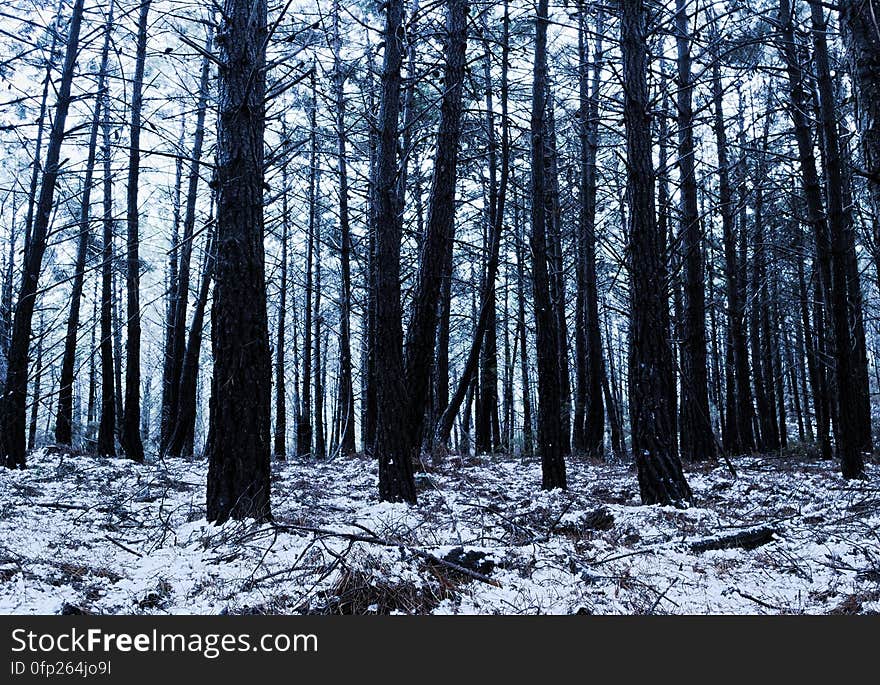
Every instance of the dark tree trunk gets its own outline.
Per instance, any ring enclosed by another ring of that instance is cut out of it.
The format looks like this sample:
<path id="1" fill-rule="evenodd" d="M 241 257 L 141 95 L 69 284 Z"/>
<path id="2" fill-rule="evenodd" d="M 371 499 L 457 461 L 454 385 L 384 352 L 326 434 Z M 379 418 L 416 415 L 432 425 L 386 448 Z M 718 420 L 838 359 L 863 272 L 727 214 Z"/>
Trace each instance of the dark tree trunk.
<path id="1" fill-rule="evenodd" d="M 172 419 L 170 409 L 171 396 L 176 390 L 172 381 L 173 335 L 179 267 L 178 247 L 180 243 L 181 207 L 181 189 L 183 173 L 183 151 L 185 146 L 186 116 L 182 112 L 180 135 L 178 141 L 178 150 L 182 152 L 175 161 L 175 181 L 172 205 L 173 220 L 172 225 L 171 248 L 168 252 L 168 268 L 166 314 L 163 359 L 163 371 L 161 392 L 159 445 L 161 453 L 167 441 L 168 433 Z"/>
<path id="2" fill-rule="evenodd" d="M 338 416 L 340 431 L 340 451 L 343 456 L 355 453 L 355 409 L 352 373 L 351 332 L 352 287 L 351 282 L 351 235 L 349 221 L 348 194 L 348 170 L 345 123 L 346 105 L 344 88 L 346 76 L 340 56 L 341 44 L 339 29 L 339 0 L 335 0 L 333 26 L 334 75 L 334 91 L 336 107 L 337 159 L 339 186 L 340 270 L 341 274 L 340 311 Z"/>
<path id="3" fill-rule="evenodd" d="M 609 376 L 609 371 L 613 373 L 613 363 L 609 362 L 609 368 L 605 366 L 603 360 L 603 372 L 601 380 L 603 395 L 605 399 L 605 404 L 607 408 L 607 415 L 609 427 L 611 450 L 615 458 L 622 459 L 626 453 L 624 443 L 623 430 L 621 416 L 622 413 L 619 408 L 619 403 L 612 391 Z M 608 349 L 610 349 L 610 339 Z"/>
<path id="4" fill-rule="evenodd" d="M 139 14 L 135 68 L 132 85 L 131 123 L 127 195 L 127 248 L 126 271 L 127 299 L 127 331 L 124 416 L 120 433 L 120 444 L 126 456 L 135 461 L 144 461 L 144 452 L 140 433 L 141 333 L 138 189 L 140 169 L 140 143 L 143 79 L 146 55 L 146 46 L 149 10 L 152 0 L 143 0 Z"/>
<path id="5" fill-rule="evenodd" d="M 322 271 L 321 267 L 322 229 L 320 178 L 320 170 L 315 168 L 315 185 L 316 193 L 315 200 L 318 204 L 315 208 L 316 215 L 314 229 L 315 259 L 315 267 L 314 326 L 314 449 L 313 456 L 317 459 L 323 459 L 326 455 L 326 445 L 324 423 L 324 392 L 322 342 L 322 327 L 323 321 L 321 309 L 322 289 Z"/>
<path id="6" fill-rule="evenodd" d="M 517 346 L 516 339 L 511 344 L 510 325 L 510 269 L 509 264 L 505 268 L 504 284 L 503 317 L 504 372 L 502 381 L 503 385 L 502 392 L 502 439 L 501 450 L 508 455 L 513 451 L 514 400 L 514 362 Z"/>
<path id="7" fill-rule="evenodd" d="M 207 519 L 220 523 L 230 519 L 255 518 L 261 520 L 270 517 L 270 490 L 271 356 L 269 342 L 263 243 L 263 210 L 265 103 L 265 59 L 267 9 L 265 0 L 224 0 L 224 30 L 218 42 L 221 63 L 218 93 L 219 116 L 216 172 L 217 188 L 217 250 L 212 318 L 212 342 L 214 357 L 211 413 L 208 444 Z"/>
<path id="8" fill-rule="evenodd" d="M 628 231 L 631 286 L 630 407 L 634 450 L 642 501 L 646 504 L 678 502 L 691 499 L 691 491 L 684 477 L 679 459 L 673 448 L 672 411 L 669 402 L 668 384 L 671 376 L 672 356 L 669 340 L 669 319 L 665 285 L 668 278 L 663 246 L 665 238 L 657 230 L 654 201 L 654 174 L 652 165 L 650 113 L 648 108 L 646 26 L 646 11 L 642 0 L 622 0 L 621 45 L 623 57 L 624 110 L 627 160 L 627 198 L 630 206 Z"/>
<path id="9" fill-rule="evenodd" d="M 98 434 L 97 452 L 101 456 L 115 456 L 116 412 L 116 384 L 113 343 L 113 298 L 114 222 L 113 217 L 112 154 L 110 128 L 109 87 L 101 96 L 103 100 L 102 133 L 103 195 L 103 208 L 102 227 L 103 239 L 101 273 L 100 336 L 101 376 L 101 415 Z M 112 24 L 112 15 L 107 22 Z"/>
<path id="10" fill-rule="evenodd" d="M 802 303 L 800 315 L 795 317 L 795 348 L 794 352 L 799 382 L 800 393 L 803 405 L 805 436 L 807 441 L 815 442 L 815 435 L 813 425 L 813 418 L 810 411 L 810 395 L 808 391 L 808 366 L 805 359 L 808 355 L 805 345 L 805 334 L 803 326 L 802 315 L 806 309 Z M 798 259 L 799 282 L 803 280 L 803 270 L 802 265 Z"/>
<path id="11" fill-rule="evenodd" d="M 450 242 L 455 238 L 455 194 L 461 126 L 462 102 L 466 61 L 468 2 L 464 0 L 449 0 L 447 12 L 444 81 L 446 87 L 440 106 L 440 120 L 437 136 L 437 150 L 430 193 L 427 228 L 420 254 L 418 280 L 413 298 L 413 307 L 406 343 L 406 358 L 405 362 L 408 408 L 409 459 L 416 459 L 422 441 L 425 415 L 428 407 L 434 345 L 437 328 L 438 300 Z"/>
<path id="12" fill-rule="evenodd" d="M 681 182 L 681 211 L 680 216 L 684 255 L 684 315 L 682 324 L 683 346 L 681 377 L 681 438 L 680 445 L 682 458 L 688 461 L 702 461 L 714 458 L 716 453 L 709 409 L 707 365 L 707 346 L 705 324 L 705 269 L 695 170 L 694 119 L 692 100 L 694 88 L 691 71 L 691 40 L 686 0 L 676 0 L 675 26 L 678 55 L 677 109 L 678 137 L 678 159 Z"/>
<path id="13" fill-rule="evenodd" d="M 376 280 L 377 258 L 377 241 L 376 237 L 378 209 L 378 120 L 374 117 L 375 107 L 373 76 L 373 62 L 370 50 L 368 32 L 366 58 L 370 66 L 367 76 L 368 91 L 366 119 L 370 122 L 368 139 L 369 151 L 369 182 L 367 202 L 369 219 L 367 229 L 367 254 L 365 279 L 367 283 L 366 304 L 362 319 L 362 324 L 364 328 L 362 362 L 362 442 L 364 452 L 371 452 L 375 444 L 377 409 L 376 382 L 376 361 L 377 285 Z"/>
<path id="14" fill-rule="evenodd" d="M 755 176 L 753 245 L 754 253 L 752 269 L 752 286 L 750 331 L 757 412 L 760 429 L 759 448 L 763 451 L 776 451 L 780 448 L 779 429 L 777 424 L 770 322 L 770 306 L 767 266 L 769 239 L 765 236 L 764 215 L 764 190 L 762 181 L 766 172 L 766 157 L 769 129 L 769 116 L 764 128 Z"/>
<path id="15" fill-rule="evenodd" d="M 274 455 L 277 460 L 286 460 L 287 432 L 287 417 L 285 363 L 286 319 L 288 280 L 288 247 L 290 218 L 288 196 L 289 196 L 288 163 L 285 159 L 282 168 L 282 229 L 280 265 L 281 271 L 280 277 L 277 333 L 275 355 L 275 400 Z M 283 135 L 285 145 L 289 144 L 285 125 Z"/>
<path id="16" fill-rule="evenodd" d="M 312 95 L 310 107 L 309 199 L 309 212 L 305 272 L 305 295 L 302 366 L 300 402 L 300 411 L 297 422 L 297 455 L 303 457 L 312 454 L 313 425 L 311 417 L 312 405 L 313 301 L 313 263 L 316 217 L 317 131 L 316 113 L 317 111 L 315 77 L 314 70 L 311 75 L 311 87 Z"/>
<path id="17" fill-rule="evenodd" d="M 401 221 L 397 184 L 401 74 L 401 39 L 403 12 L 403 0 L 390 0 L 385 4 L 384 61 L 381 82 L 381 99 L 378 120 L 378 146 L 374 180 L 375 196 L 375 260 L 372 279 L 375 290 L 374 365 L 373 369 L 376 397 L 376 426 L 373 452 L 379 463 L 379 495 L 381 500 L 415 502 L 416 496 L 408 434 L 407 390 L 404 372 L 402 314 L 400 295 L 400 261 Z"/>
<path id="18" fill-rule="evenodd" d="M 787 412 L 785 397 L 785 379 L 782 358 L 783 345 L 780 333 L 781 318 L 779 308 L 779 292 L 778 279 L 774 277 L 772 285 L 772 312 L 771 329 L 773 375 L 777 404 L 779 439 L 780 449 L 784 449 L 788 446 Z"/>
<path id="19" fill-rule="evenodd" d="M 752 427 L 753 408 L 747 344 L 745 330 L 745 304 L 742 297 L 743 287 L 740 281 L 741 268 L 738 262 L 737 239 L 735 232 L 735 210 L 730 180 L 730 164 L 728 156 L 728 146 L 723 106 L 723 91 L 717 54 L 712 67 L 714 130 L 718 160 L 719 190 L 719 205 L 721 214 L 725 264 L 724 271 L 728 313 L 725 356 L 727 369 L 725 393 L 726 434 L 724 438 L 724 449 L 729 455 L 753 451 L 755 445 Z"/>
<path id="20" fill-rule="evenodd" d="M 455 416 L 450 416 L 448 428 L 442 440 L 439 434 L 441 421 L 446 417 L 447 410 L 450 405 L 450 377 L 449 354 L 453 269 L 453 243 L 451 240 L 447 245 L 438 305 L 438 318 L 432 394 L 432 416 L 434 423 L 434 434 L 427 436 L 431 450 L 448 443 Z"/>
<path id="21" fill-rule="evenodd" d="M 15 269 L 15 258 L 17 235 L 15 228 L 15 220 L 10 225 L 7 256 L 4 268 L 4 282 L 2 292 L 0 296 L 0 365 L 0 384 L 5 383 L 6 375 L 6 364 L 10 341 L 13 314 L 12 299 L 13 284 Z"/>
<path id="22" fill-rule="evenodd" d="M 805 424 L 804 420 L 803 407 L 798 384 L 798 369 L 792 349 L 792 343 L 789 335 L 783 332 L 782 336 L 784 347 L 785 364 L 788 372 L 786 379 L 793 406 L 798 429 L 798 441 L 802 444 L 806 442 Z M 787 330 L 783 321 L 783 331 Z"/>
<path id="23" fill-rule="evenodd" d="M 213 274 L 215 245 L 209 228 L 205 250 L 205 259 L 202 276 L 189 333 L 181 371 L 180 386 L 178 390 L 177 416 L 174 421 L 174 432 L 170 438 L 168 450 L 169 455 L 191 458 L 195 453 L 195 428 L 197 412 L 197 400 L 199 361 L 204 324 L 204 318 L 210 285 Z"/>
<path id="24" fill-rule="evenodd" d="M 562 212 L 560 201 L 558 170 L 558 156 L 555 115 L 549 79 L 545 104 L 546 114 L 545 148 L 546 225 L 550 300 L 557 332 L 560 405 L 561 452 L 564 458 L 571 453 L 571 389 L 568 348 L 568 328 L 566 315 L 567 295 L 562 243 L 563 239 Z"/>
<path id="25" fill-rule="evenodd" d="M 115 401 L 116 407 L 115 411 L 116 423 L 115 432 L 118 437 L 121 432 L 124 412 L 122 359 L 123 359 L 122 333 L 124 322 L 120 313 L 120 301 L 122 297 L 121 287 L 119 283 L 119 269 L 113 268 L 113 287 L 112 308 L 113 322 L 112 326 L 113 332 L 115 391 Z M 117 255 L 114 248 L 114 261 Z"/>
<path id="26" fill-rule="evenodd" d="M 58 4 L 55 23 L 47 30 L 52 36 L 45 69 L 46 70 L 40 104 L 40 109 L 37 121 L 37 129 L 34 147 L 34 157 L 28 195 L 24 238 L 23 253 L 26 257 L 30 245 L 37 200 L 37 191 L 43 168 L 41 164 L 42 144 L 43 135 L 45 130 L 48 96 L 52 80 L 52 72 L 57 60 L 56 50 L 58 41 L 58 32 L 57 28 L 60 24 L 64 4 L 62 0 Z"/>
<path id="27" fill-rule="evenodd" d="M 498 446 L 493 429 L 493 423 L 497 424 L 498 411 L 497 334 L 497 305 L 495 291 L 497 268 L 496 262 L 494 273 L 490 274 L 488 263 L 482 271 L 482 292 L 487 295 L 488 318 L 482 337 L 482 346 L 479 363 L 479 396 L 475 420 L 475 449 L 477 453 L 493 453 Z M 491 252 L 497 223 L 498 197 L 497 164 L 493 93 L 491 74 L 491 53 L 489 46 L 484 45 L 483 74 L 486 88 L 485 92 L 488 177 L 488 197 L 484 237 L 484 244 L 487 263 L 492 258 Z M 478 320 L 477 335 L 481 333 Z"/>
<path id="28" fill-rule="evenodd" d="M 532 455 L 534 448 L 534 441 L 531 396 L 531 384 L 529 371 L 525 303 L 526 303 L 525 290 L 526 279 L 525 274 L 525 264 L 526 254 L 524 236 L 517 230 L 516 240 L 517 244 L 517 298 L 518 302 L 517 323 L 520 351 L 520 369 L 522 390 L 523 420 L 522 426 L 523 440 L 522 450 L 524 455 Z M 519 218 L 519 204 L 515 202 L 515 226 L 520 225 Z"/>
<path id="29" fill-rule="evenodd" d="M 39 407 L 41 398 L 41 389 L 42 377 L 44 372 L 43 359 L 43 350 L 45 335 L 45 330 L 43 324 L 43 318 L 41 315 L 40 320 L 40 326 L 41 334 L 37 341 L 36 357 L 30 418 L 29 422 L 27 446 L 28 450 L 33 450 L 35 446 L 38 418 Z"/>
<path id="30" fill-rule="evenodd" d="M 823 307 L 831 311 L 832 285 L 832 247 L 825 215 L 810 126 L 807 114 L 811 107 L 806 89 L 793 29 L 789 0 L 780 0 L 779 10 L 780 40 L 780 49 L 787 71 L 790 102 L 790 115 L 793 123 L 807 212 L 807 222 L 814 236 L 817 270 L 816 293 L 816 306 L 819 316 L 813 318 L 817 337 L 817 359 L 820 363 L 820 381 L 816 389 L 820 391 L 817 401 L 824 404 L 822 414 L 818 415 L 820 444 L 823 454 L 830 456 L 830 444 L 826 428 L 832 412 L 833 399 L 838 393 L 828 377 L 823 358 L 826 352 L 833 354 L 836 347 L 835 341 L 826 339 L 826 324 Z M 836 327 L 829 319 L 830 333 L 836 335 Z"/>
<path id="31" fill-rule="evenodd" d="M 74 373 L 81 301 L 90 233 L 90 205 L 98 135 L 108 59 L 111 24 L 106 25 L 93 117 L 89 137 L 89 142 L 81 201 L 79 235 L 73 282 L 59 385 L 59 394 L 55 430 L 55 440 L 57 444 L 68 445 L 72 443 L 73 431 L 72 421 Z"/>
<path id="32" fill-rule="evenodd" d="M 168 357 L 168 392 L 164 397 L 168 404 L 162 412 L 170 418 L 162 424 L 165 432 L 160 437 L 160 450 L 164 452 L 171 437 L 177 431 L 173 420 L 181 414 L 179 406 L 179 392 L 186 341 L 186 327 L 190 280 L 191 260 L 202 153 L 210 72 L 208 59 L 204 57 L 201 69 L 197 113 L 183 222 L 183 233 L 179 244 L 175 244 L 172 249 L 177 253 L 178 272 L 175 281 L 175 292 L 172 302 L 173 308 Z M 208 29 L 204 50 L 211 51 L 213 39 L 213 31 Z"/>
<path id="33" fill-rule="evenodd" d="M 879 11 L 876 3 L 868 0 L 842 0 L 838 5 L 849 70 L 855 87 L 856 108 L 862 153 L 862 170 L 868 180 L 868 188 L 872 200 L 874 217 L 874 240 L 880 245 L 880 31 L 878 27 Z"/>
<path id="34" fill-rule="evenodd" d="M 677 247 L 683 237 L 683 232 L 680 227 L 677 236 L 674 229 L 677 222 L 672 221 L 672 212 L 670 192 L 669 155 L 669 97 L 664 97 L 658 118 L 660 123 L 657 127 L 658 143 L 658 169 L 656 182 L 657 192 L 657 234 L 665 237 L 664 254 L 668 260 L 669 283 L 666 291 L 671 294 L 671 315 L 669 323 L 669 334 L 673 366 L 680 371 L 684 366 L 682 336 L 684 312 L 681 250 Z M 679 400 L 677 383 L 674 377 L 668 383 L 668 403 L 671 419 L 672 449 L 675 454 L 680 454 L 678 432 L 681 421 L 682 406 Z M 667 89 L 667 75 L 663 73 L 660 80 L 659 91 L 664 93 Z M 625 206 L 621 203 L 621 226 L 626 226 Z"/>
<path id="35" fill-rule="evenodd" d="M 99 281 L 96 277 L 94 281 L 94 288 L 92 298 L 92 314 L 90 320 L 89 371 L 87 408 L 87 424 L 86 439 L 88 451 L 93 451 L 93 444 L 96 437 L 94 430 L 96 419 L 97 382 L 95 358 L 96 352 L 96 330 L 99 326 L 98 305 L 98 287 Z"/>
<path id="36" fill-rule="evenodd" d="M 847 232 L 847 276 L 848 292 L 851 320 L 852 346 L 856 394 L 855 403 L 858 409 L 858 441 L 861 452 L 873 453 L 872 418 L 871 397 L 864 308 L 860 271 L 856 249 L 856 225 L 852 214 L 854 206 L 852 170 L 853 166 L 851 152 L 847 143 L 841 138 L 840 149 L 843 181 L 842 186 L 842 203 L 845 209 Z M 836 97 L 840 97 L 839 89 L 835 89 Z"/>
<path id="37" fill-rule="evenodd" d="M 563 434 L 560 378 L 559 339 L 558 323 L 551 296 L 548 266 L 548 250 L 545 164 L 546 146 L 547 42 L 548 0 L 539 0 L 537 7 L 535 51 L 532 94 L 531 129 L 531 227 L 532 275 L 538 372 L 538 432 L 537 447 L 542 463 L 542 485 L 543 489 L 566 488 L 566 473 L 563 444 L 568 439 Z"/>
<path id="38" fill-rule="evenodd" d="M 835 345 L 835 365 L 838 394 L 839 428 L 837 434 L 837 446 L 843 477 L 849 479 L 865 477 L 862 449 L 864 441 L 860 425 L 859 383 L 858 358 L 851 332 L 852 310 L 851 293 L 859 289 L 857 268 L 853 274 L 857 282 L 850 286 L 849 260 L 851 217 L 849 209 L 844 203 L 844 175 L 836 116 L 837 103 L 834 98 L 825 35 L 826 27 L 822 6 L 811 2 L 814 52 L 819 98 L 819 122 L 825 143 L 827 220 L 831 243 L 831 307 Z M 876 20 L 873 29 L 877 30 Z"/>
<path id="39" fill-rule="evenodd" d="M 596 161 L 598 146 L 600 72 L 602 63 L 604 19 L 603 9 L 599 7 L 596 25 L 596 42 L 594 46 L 592 70 L 592 82 L 588 85 L 588 73 L 584 6 L 582 1 L 579 5 L 579 51 L 580 59 L 579 80 L 580 88 L 581 198 L 578 225 L 578 290 L 576 323 L 577 385 L 573 436 L 575 447 L 591 457 L 602 458 L 604 451 L 605 416 L 602 393 L 603 359 L 599 313 L 596 261 L 596 211 L 597 177 Z"/>
<path id="40" fill-rule="evenodd" d="M 433 441 L 435 447 L 447 443 L 455 418 L 459 411 L 476 372 L 479 362 L 484 361 L 484 368 L 490 363 L 493 356 L 497 361 L 497 354 L 490 354 L 484 339 L 490 328 L 495 325 L 495 306 L 494 285 L 497 277 L 509 175 L 510 159 L 510 143 L 508 113 L 509 22 L 508 6 L 505 1 L 502 31 L 502 60 L 500 89 L 502 129 L 501 141 L 500 180 L 491 205 L 489 224 L 488 258 L 480 296 L 480 308 L 475 330 L 459 381 L 453 396 L 445 406 L 436 426 Z M 448 268 L 451 276 L 451 243 L 448 248 Z M 444 334 L 448 345 L 448 322 Z M 490 147 L 494 147 L 494 134 L 490 128 L 492 140 Z M 487 126 L 495 127 L 491 116 Z M 442 313 L 448 319 L 449 312 L 446 308 Z M 490 170 L 495 168 L 494 162 L 490 162 Z M 491 414 L 484 416 L 491 422 Z M 491 87 L 487 78 L 487 89 Z M 494 175 L 490 183 L 494 186 Z M 444 298 L 444 308 L 448 304 Z M 480 451 L 479 442 L 476 449 Z"/>
<path id="41" fill-rule="evenodd" d="M 50 135 L 31 239 L 25 251 L 23 276 L 15 310 L 7 362 L 7 374 L 0 404 L 0 457 L 8 468 L 24 468 L 26 464 L 26 414 L 28 371 L 28 355 L 36 297 L 43 256 L 47 245 L 47 237 L 60 165 L 60 150 L 65 137 L 66 120 L 71 100 L 71 87 L 76 64 L 83 11 L 83 0 L 75 0 L 72 11 L 64 63 L 58 90 L 54 118 Z"/>

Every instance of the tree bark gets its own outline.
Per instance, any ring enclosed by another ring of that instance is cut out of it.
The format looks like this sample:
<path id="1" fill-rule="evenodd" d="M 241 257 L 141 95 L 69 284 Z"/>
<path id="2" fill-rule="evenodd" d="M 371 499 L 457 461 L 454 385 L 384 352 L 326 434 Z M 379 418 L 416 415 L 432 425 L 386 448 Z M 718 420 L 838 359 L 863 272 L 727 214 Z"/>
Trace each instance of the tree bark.
<path id="1" fill-rule="evenodd" d="M 207 519 L 214 522 L 247 518 L 262 520 L 270 517 L 270 484 L 271 360 L 268 327 L 263 239 L 263 210 L 265 101 L 265 62 L 267 9 L 265 0 L 224 0 L 222 28 L 217 38 L 221 62 L 218 95 L 219 116 L 216 172 L 217 188 L 217 255 L 212 316 L 212 344 L 214 356 L 211 415 L 208 444 Z"/>
<path id="2" fill-rule="evenodd" d="M 880 244 L 880 30 L 877 25 L 880 20 L 880 9 L 876 0 L 842 0 L 838 4 L 848 66 L 855 88 L 857 120 L 862 152 L 862 172 L 867 178 L 874 216 L 874 240 Z"/>
<path id="3" fill-rule="evenodd" d="M 679 459 L 673 448 L 672 411 L 669 402 L 668 386 L 672 362 L 669 334 L 668 302 L 666 296 L 667 270 L 664 257 L 664 236 L 658 235 L 654 202 L 654 175 L 651 151 L 651 132 L 647 83 L 646 10 L 642 0 L 621 0 L 621 48 L 623 56 L 624 115 L 626 134 L 629 255 L 631 285 L 630 406 L 634 453 L 638 472 L 641 497 L 644 504 L 668 504 L 691 499 L 691 491 L 684 477 Z"/>
<path id="4" fill-rule="evenodd" d="M 409 440 L 407 435 L 409 411 L 404 370 L 402 316 L 400 296 L 400 257 L 401 229 L 400 204 L 397 184 L 402 51 L 403 27 L 403 0 L 390 0 L 385 4 L 386 18 L 384 33 L 384 60 L 381 81 L 381 97 L 378 121 L 378 143 L 375 172 L 375 260 L 373 274 L 375 292 L 374 363 L 373 369 L 376 397 L 376 422 L 373 452 L 379 463 L 379 495 L 381 500 L 415 502 L 416 496 Z"/>
<path id="5" fill-rule="evenodd" d="M 314 68 L 310 76 L 311 100 L 309 113 L 310 129 L 309 180 L 309 212 L 305 272 L 305 296 L 303 340 L 303 347 L 300 402 L 300 412 L 297 423 L 297 456 L 304 457 L 312 454 L 313 427 L 311 415 L 312 407 L 313 301 L 313 263 L 316 216 L 317 131 L 316 114 L 317 110 Z"/>

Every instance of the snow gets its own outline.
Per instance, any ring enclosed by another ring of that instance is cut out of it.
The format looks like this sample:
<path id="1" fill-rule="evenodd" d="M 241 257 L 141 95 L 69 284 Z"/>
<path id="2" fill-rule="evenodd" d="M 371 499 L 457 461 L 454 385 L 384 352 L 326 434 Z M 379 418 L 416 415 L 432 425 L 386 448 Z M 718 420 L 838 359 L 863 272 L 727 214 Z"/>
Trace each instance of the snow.
<path id="1" fill-rule="evenodd" d="M 791 454 L 736 459 L 737 479 L 722 464 L 695 468 L 687 473 L 695 498 L 688 509 L 640 505 L 634 467 L 568 459 L 569 490 L 540 491 L 540 461 L 508 457 L 454 457 L 422 478 L 418 506 L 377 502 L 377 464 L 360 456 L 316 462 L 272 463 L 274 525 L 245 520 L 216 526 L 204 520 L 205 462 L 174 459 L 144 464 L 43 450 L 31 455 L 27 471 L 0 470 L 0 614 L 53 614 L 72 608 L 98 614 L 174 614 L 343 612 L 464 614 L 679 613 L 691 614 L 868 613 L 880 611 L 880 466 L 869 460 L 867 481 L 844 482 L 832 462 L 801 459 Z M 739 548 L 694 552 L 690 545 L 759 527 L 774 528 L 772 540 L 751 550 Z M 438 559 L 459 563 L 462 554 L 482 560 L 471 576 Z"/>

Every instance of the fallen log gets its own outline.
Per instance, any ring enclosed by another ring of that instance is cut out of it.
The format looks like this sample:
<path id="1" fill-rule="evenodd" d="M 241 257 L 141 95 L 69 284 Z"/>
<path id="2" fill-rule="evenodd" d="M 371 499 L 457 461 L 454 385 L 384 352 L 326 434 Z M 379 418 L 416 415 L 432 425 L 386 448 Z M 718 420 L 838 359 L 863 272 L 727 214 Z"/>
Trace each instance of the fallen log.
<path id="1" fill-rule="evenodd" d="M 751 550 L 768 543 L 772 541 L 777 531 L 773 527 L 761 526 L 730 534 L 722 534 L 700 539 L 690 543 L 690 547 L 693 552 L 700 553 L 712 550 L 719 550 L 735 548 L 741 548 L 747 550 Z"/>

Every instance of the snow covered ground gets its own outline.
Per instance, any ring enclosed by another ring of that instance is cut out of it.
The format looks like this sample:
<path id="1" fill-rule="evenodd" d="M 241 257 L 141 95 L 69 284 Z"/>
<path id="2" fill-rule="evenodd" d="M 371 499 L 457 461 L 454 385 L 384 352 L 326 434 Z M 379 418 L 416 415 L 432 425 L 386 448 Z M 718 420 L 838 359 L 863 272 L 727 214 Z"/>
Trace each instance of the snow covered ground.
<path id="1" fill-rule="evenodd" d="M 205 462 L 176 460 L 139 466 L 129 462 L 41 451 L 31 456 L 26 472 L 0 471 L 0 614 L 81 612 L 105 614 L 334 613 L 536 614 L 541 613 L 867 613 L 880 611 L 880 466 L 869 462 L 867 482 L 844 482 L 833 463 L 778 456 L 736 459 L 737 479 L 722 465 L 687 471 L 696 498 L 689 509 L 640 506 L 634 468 L 568 460 L 570 491 L 541 492 L 539 461 L 505 457 L 455 458 L 419 479 L 419 506 L 378 503 L 376 464 L 358 457 L 314 463 L 273 463 L 273 525 L 233 521 L 219 528 L 204 521 Z M 755 534 L 751 546 L 699 552 L 744 531 Z"/>

